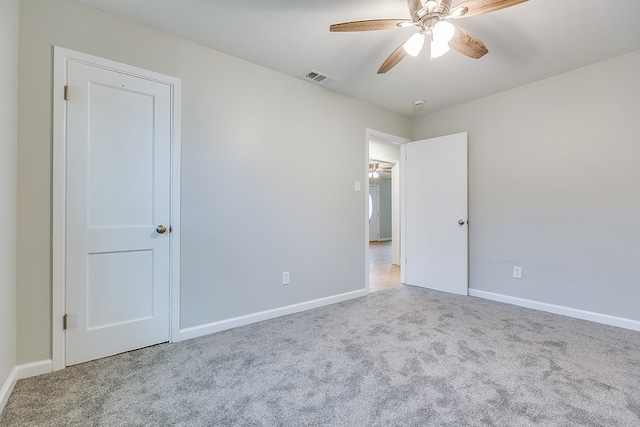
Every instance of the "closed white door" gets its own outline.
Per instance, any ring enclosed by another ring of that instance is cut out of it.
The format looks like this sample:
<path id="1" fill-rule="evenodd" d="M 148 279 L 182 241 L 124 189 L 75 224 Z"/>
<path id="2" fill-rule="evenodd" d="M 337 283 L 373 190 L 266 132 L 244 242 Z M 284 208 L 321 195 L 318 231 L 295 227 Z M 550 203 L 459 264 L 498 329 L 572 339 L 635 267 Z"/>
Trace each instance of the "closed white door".
<path id="1" fill-rule="evenodd" d="M 403 283 L 463 295 L 468 295 L 468 180 L 467 133 L 463 133 L 409 143 L 405 145 L 404 184 L 404 221 L 403 225 L 404 261 L 402 271 Z"/>
<path id="2" fill-rule="evenodd" d="M 169 273 L 171 118 L 171 88 L 165 84 L 80 62 L 70 61 L 68 67 L 69 98 L 67 102 L 66 181 L 66 298 L 67 328 L 65 334 L 66 366 L 167 341 L 169 337 Z"/>
<path id="3" fill-rule="evenodd" d="M 380 189 L 378 185 L 370 185 L 369 190 L 369 241 L 378 241 L 380 233 L 380 225 L 379 221 L 380 213 L 380 205 L 379 201 L 380 197 Z"/>

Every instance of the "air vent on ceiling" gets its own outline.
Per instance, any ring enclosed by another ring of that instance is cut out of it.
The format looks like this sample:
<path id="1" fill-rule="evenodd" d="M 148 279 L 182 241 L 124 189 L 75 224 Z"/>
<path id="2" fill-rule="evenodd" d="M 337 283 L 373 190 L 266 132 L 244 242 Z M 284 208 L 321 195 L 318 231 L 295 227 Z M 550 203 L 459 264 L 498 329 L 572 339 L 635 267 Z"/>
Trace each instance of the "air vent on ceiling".
<path id="1" fill-rule="evenodd" d="M 309 71 L 309 72 L 302 76 L 302 78 L 324 86 L 327 86 L 332 83 L 336 80 L 335 78 L 325 75 L 314 70 Z"/>

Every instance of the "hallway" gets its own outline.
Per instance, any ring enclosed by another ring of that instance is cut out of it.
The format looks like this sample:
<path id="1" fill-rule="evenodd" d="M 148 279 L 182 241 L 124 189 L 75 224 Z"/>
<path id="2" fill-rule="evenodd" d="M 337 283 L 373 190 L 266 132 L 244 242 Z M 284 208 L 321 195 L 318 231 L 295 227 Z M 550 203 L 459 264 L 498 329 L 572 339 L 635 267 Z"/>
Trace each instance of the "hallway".
<path id="1" fill-rule="evenodd" d="M 392 252 L 391 241 L 371 241 L 369 244 L 369 288 L 372 293 L 379 290 L 392 288 L 400 285 L 400 265 L 392 265 Z"/>

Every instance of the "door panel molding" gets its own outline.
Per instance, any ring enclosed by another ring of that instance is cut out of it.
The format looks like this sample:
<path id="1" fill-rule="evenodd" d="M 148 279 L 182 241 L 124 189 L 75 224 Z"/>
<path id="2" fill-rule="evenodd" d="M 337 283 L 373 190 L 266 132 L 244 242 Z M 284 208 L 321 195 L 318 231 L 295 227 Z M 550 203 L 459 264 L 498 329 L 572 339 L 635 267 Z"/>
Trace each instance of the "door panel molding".
<path id="1" fill-rule="evenodd" d="M 66 273 L 65 269 L 66 261 L 66 180 L 67 102 L 64 95 L 73 96 L 73 90 L 66 92 L 65 87 L 67 81 L 68 65 L 71 62 L 81 63 L 166 85 L 170 88 L 171 95 L 170 168 L 170 221 L 171 227 L 169 256 L 170 262 L 169 283 L 170 295 L 169 320 L 170 324 L 169 337 L 171 342 L 179 336 L 180 302 L 180 202 L 181 104 L 181 83 L 180 79 L 94 56 L 55 46 L 53 64 L 53 181 L 52 258 L 52 351 L 53 371 L 66 367 L 65 342 L 65 335 L 63 327 L 63 317 L 66 311 Z"/>

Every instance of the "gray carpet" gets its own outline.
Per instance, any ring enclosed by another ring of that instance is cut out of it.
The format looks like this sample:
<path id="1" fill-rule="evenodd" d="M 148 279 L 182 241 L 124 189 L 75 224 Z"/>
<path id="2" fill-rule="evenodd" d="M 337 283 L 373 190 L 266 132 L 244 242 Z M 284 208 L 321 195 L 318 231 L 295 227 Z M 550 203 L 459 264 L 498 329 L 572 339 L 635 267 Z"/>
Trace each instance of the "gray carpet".
<path id="1" fill-rule="evenodd" d="M 455 296 L 412 287 L 400 287 L 350 301 L 175 344 L 164 344 L 79 365 L 51 374 L 19 381 L 0 419 L 1 426 L 360 426 L 640 426 L 640 333 L 474 298 Z"/>

